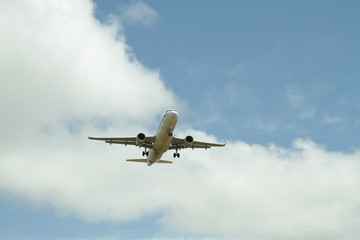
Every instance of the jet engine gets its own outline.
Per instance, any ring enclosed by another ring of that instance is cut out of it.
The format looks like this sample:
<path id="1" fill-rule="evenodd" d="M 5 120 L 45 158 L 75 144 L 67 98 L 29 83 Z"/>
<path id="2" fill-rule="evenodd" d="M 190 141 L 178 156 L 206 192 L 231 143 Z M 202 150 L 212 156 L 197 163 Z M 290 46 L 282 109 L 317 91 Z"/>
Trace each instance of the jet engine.
<path id="1" fill-rule="evenodd" d="M 136 146 L 137 146 L 141 147 L 144 142 L 146 137 L 144 133 L 139 133 L 136 138 L 136 142 L 135 140 Z"/>
<path id="2" fill-rule="evenodd" d="M 187 136 L 184 140 L 184 148 L 188 148 L 192 146 L 193 142 L 193 137 L 191 136 Z"/>

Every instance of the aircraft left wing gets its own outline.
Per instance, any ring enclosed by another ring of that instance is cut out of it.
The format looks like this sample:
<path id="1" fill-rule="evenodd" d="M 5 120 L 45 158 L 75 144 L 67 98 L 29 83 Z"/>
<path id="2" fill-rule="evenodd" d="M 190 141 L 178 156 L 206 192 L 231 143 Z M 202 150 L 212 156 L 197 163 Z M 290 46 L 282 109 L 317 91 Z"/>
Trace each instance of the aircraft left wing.
<path id="1" fill-rule="evenodd" d="M 187 138 L 173 138 L 170 146 L 169 149 L 174 149 L 193 148 L 191 149 L 198 148 L 202 148 L 207 149 L 213 147 L 222 147 L 226 145 L 226 143 L 223 144 L 219 143 L 211 143 L 207 142 L 193 141 L 193 138 L 190 136 L 185 137 Z"/>
<path id="2" fill-rule="evenodd" d="M 137 141 L 138 137 L 87 137 L 91 140 L 95 140 L 104 141 L 105 143 L 114 144 L 132 145 L 146 148 L 151 149 L 153 148 L 153 144 L 155 141 L 155 136 L 143 136 L 145 137 L 143 140 Z"/>

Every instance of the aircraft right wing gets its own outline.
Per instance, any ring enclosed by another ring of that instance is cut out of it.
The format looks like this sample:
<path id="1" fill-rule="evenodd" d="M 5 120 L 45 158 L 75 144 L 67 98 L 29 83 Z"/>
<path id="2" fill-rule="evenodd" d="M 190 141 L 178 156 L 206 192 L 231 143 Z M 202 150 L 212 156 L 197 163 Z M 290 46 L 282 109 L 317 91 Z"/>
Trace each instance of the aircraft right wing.
<path id="1" fill-rule="evenodd" d="M 173 138 L 170 146 L 169 149 L 176 149 L 193 148 L 191 149 L 198 148 L 202 148 L 207 149 L 213 147 L 222 147 L 226 145 L 226 143 L 222 144 L 216 143 L 212 143 L 196 141 L 193 141 L 193 138 L 190 136 L 185 137 L 187 138 Z"/>
<path id="2" fill-rule="evenodd" d="M 103 141 L 106 143 L 112 144 L 116 144 L 131 145 L 138 146 L 150 149 L 152 149 L 155 142 L 155 136 L 144 136 L 146 135 L 140 136 L 140 134 L 136 137 L 87 137 L 91 140 L 96 140 Z"/>

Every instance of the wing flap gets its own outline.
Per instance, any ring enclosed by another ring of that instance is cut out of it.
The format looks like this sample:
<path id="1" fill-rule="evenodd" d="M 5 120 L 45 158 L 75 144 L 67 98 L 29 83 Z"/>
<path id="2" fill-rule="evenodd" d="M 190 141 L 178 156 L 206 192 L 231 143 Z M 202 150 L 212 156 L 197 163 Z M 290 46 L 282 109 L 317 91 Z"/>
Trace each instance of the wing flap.
<path id="1" fill-rule="evenodd" d="M 180 145 L 184 143 L 184 139 L 180 138 L 173 137 L 171 143 L 173 145 Z"/>
<path id="2" fill-rule="evenodd" d="M 202 148 L 207 149 L 213 147 L 222 147 L 226 145 L 226 143 L 222 144 L 218 143 L 212 143 L 206 142 L 194 141 L 186 148 Z M 170 146 L 169 149 L 181 149 L 185 148 L 184 141 L 185 143 L 185 139 L 179 138 L 173 138 Z"/>
<path id="3" fill-rule="evenodd" d="M 216 143 L 211 143 L 203 142 L 195 141 L 194 140 L 193 145 L 201 147 L 202 145 L 203 147 L 207 146 L 208 148 L 213 147 L 222 147 L 226 145 L 226 143 L 222 144 Z"/>
<path id="4" fill-rule="evenodd" d="M 136 137 L 87 137 L 91 140 L 95 140 L 104 141 L 105 143 L 114 144 L 133 145 L 137 146 L 136 145 Z M 145 138 L 144 143 L 140 146 L 147 148 L 152 149 L 153 145 L 154 142 L 155 144 L 156 137 L 154 136 L 149 136 Z"/>
<path id="5" fill-rule="evenodd" d="M 105 140 L 112 141 L 135 141 L 136 139 L 136 137 L 87 137 L 91 140 L 98 140 L 107 141 Z"/>

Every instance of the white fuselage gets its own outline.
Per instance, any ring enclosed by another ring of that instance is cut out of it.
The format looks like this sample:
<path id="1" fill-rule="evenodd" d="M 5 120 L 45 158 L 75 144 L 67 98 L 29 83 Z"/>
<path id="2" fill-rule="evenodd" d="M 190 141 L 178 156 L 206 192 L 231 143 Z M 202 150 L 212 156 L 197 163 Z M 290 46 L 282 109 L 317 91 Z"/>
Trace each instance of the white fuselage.
<path id="1" fill-rule="evenodd" d="M 173 110 L 169 110 L 162 116 L 156 135 L 156 139 L 152 149 L 150 150 L 149 155 L 147 159 L 147 162 L 148 166 L 149 166 L 158 161 L 159 161 L 163 154 L 163 153 L 167 151 L 171 143 L 173 137 L 172 134 L 177 124 L 178 120 L 178 116 L 177 112 Z"/>

